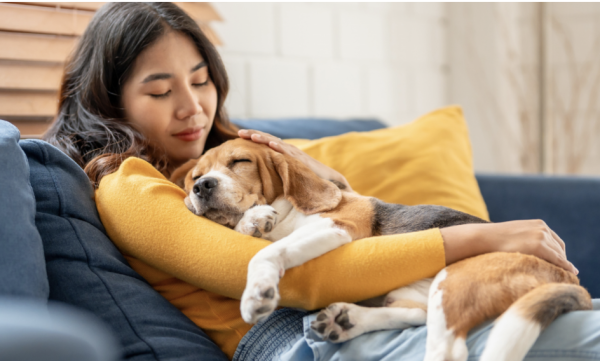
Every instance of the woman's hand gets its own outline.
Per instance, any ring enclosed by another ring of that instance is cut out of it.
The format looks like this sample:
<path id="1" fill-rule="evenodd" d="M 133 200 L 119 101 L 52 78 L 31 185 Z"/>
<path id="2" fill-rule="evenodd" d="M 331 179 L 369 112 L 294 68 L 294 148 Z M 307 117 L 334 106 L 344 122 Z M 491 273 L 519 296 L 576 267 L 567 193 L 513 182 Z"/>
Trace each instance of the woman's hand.
<path id="1" fill-rule="evenodd" d="M 283 142 L 281 139 L 266 133 L 254 130 L 247 130 L 243 129 L 238 131 L 238 134 L 241 138 L 248 139 L 260 144 L 266 144 L 272 149 L 280 153 L 289 155 L 299 160 L 307 166 L 321 178 L 341 183 L 346 187 L 345 190 L 352 191 L 350 185 L 342 174 L 316 160 L 293 145 Z"/>
<path id="2" fill-rule="evenodd" d="M 565 248 L 565 242 L 541 220 L 519 220 L 509 222 L 482 224 L 469 224 L 450 227 L 441 229 L 446 255 L 446 264 L 450 264 L 463 259 L 485 253 L 494 252 L 517 252 L 536 256 L 575 274 L 579 273 L 572 263 L 567 260 Z"/>

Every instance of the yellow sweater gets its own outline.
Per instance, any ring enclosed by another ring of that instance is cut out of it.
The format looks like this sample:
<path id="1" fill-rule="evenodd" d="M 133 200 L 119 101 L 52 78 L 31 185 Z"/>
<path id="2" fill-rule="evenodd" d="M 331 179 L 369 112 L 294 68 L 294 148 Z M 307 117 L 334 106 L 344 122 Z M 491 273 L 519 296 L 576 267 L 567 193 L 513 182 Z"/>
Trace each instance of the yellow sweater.
<path id="1" fill-rule="evenodd" d="M 251 327 L 241 319 L 239 300 L 245 286 L 248 262 L 257 252 L 268 245 L 268 241 L 243 235 L 191 213 L 184 204 L 185 192 L 169 181 L 148 163 L 138 158 L 128 158 L 121 166 L 118 171 L 103 178 L 95 195 L 99 214 L 109 236 L 137 272 L 142 276 L 162 295 L 205 331 L 208 335 L 231 359 L 240 340 Z M 419 279 L 433 276 L 446 265 L 442 238 L 438 228 L 415 233 L 368 238 L 353 242 L 286 272 L 280 283 L 281 305 L 312 310 L 324 307 L 333 302 L 354 302 L 380 295 Z"/>

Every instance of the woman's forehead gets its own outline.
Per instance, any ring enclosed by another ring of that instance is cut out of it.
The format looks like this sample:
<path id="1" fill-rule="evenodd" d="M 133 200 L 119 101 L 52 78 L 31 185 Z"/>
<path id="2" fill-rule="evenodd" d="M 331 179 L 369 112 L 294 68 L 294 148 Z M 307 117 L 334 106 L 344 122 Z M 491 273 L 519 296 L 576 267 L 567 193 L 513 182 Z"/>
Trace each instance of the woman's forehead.
<path id="1" fill-rule="evenodd" d="M 187 36 L 175 31 L 170 31 L 163 35 L 155 42 L 139 54 L 134 63 L 133 73 L 133 77 L 145 79 L 150 74 L 155 73 L 177 75 L 174 73 L 192 73 L 195 71 L 203 71 L 208 68 L 202 57 L 193 41 Z"/>

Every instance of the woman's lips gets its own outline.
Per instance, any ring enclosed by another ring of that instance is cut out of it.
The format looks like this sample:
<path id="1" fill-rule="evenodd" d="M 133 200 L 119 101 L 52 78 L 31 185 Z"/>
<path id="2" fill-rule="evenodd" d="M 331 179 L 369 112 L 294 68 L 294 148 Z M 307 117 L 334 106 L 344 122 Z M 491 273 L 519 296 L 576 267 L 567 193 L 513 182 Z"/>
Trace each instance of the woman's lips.
<path id="1" fill-rule="evenodd" d="M 199 127 L 195 128 L 190 128 L 183 131 L 179 133 L 172 135 L 174 136 L 181 140 L 186 141 L 194 141 L 200 139 L 200 138 L 202 134 L 203 128 Z"/>

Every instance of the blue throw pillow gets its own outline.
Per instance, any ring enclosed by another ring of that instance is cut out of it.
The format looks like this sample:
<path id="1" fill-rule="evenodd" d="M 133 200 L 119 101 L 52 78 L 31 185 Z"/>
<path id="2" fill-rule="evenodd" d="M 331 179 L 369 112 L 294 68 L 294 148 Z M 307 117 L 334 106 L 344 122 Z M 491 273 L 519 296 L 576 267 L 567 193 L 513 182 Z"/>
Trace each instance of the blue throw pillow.
<path id="1" fill-rule="evenodd" d="M 190 320 L 153 289 L 144 279 L 131 269 L 124 258 L 109 239 L 99 219 L 93 198 L 93 189 L 83 170 L 72 160 L 56 148 L 44 142 L 35 140 L 20 141 L 21 146 L 28 158 L 31 171 L 31 183 L 37 202 L 36 224 L 43 240 L 50 291 L 50 299 L 65 302 L 90 311 L 107 323 L 121 342 L 125 360 L 228 360 L 221 350 Z"/>
<path id="2" fill-rule="evenodd" d="M 0 295 L 32 298 L 47 301 L 49 290 L 45 266 L 42 241 L 39 233 L 35 225 L 35 198 L 29 182 L 29 169 L 26 157 L 18 144 L 20 136 L 18 129 L 8 122 L 0 120 L 0 286 Z"/>

